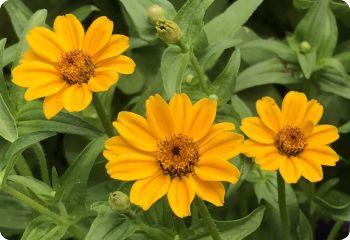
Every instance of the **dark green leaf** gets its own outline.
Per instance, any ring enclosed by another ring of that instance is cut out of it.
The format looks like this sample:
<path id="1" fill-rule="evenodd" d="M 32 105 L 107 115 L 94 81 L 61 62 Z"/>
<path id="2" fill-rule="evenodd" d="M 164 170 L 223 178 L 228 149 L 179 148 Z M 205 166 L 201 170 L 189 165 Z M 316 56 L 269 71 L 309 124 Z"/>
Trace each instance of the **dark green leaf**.
<path id="1" fill-rule="evenodd" d="M 8 107 L 12 103 L 10 102 L 8 89 L 5 79 L 5 77 L 3 72 L 3 68 L 5 67 L 5 60 L 4 62 L 5 54 L 6 54 L 5 49 L 6 39 L 1 39 L 0 42 L 0 94 Z"/>
<path id="2" fill-rule="evenodd" d="M 85 5 L 73 11 L 72 14 L 74 14 L 80 21 L 84 21 L 91 13 L 95 11 L 99 11 L 99 10 L 96 6 L 92 5 Z"/>
<path id="3" fill-rule="evenodd" d="M 5 2 L 4 6 L 10 17 L 13 26 L 16 33 L 19 38 L 21 38 L 23 32 L 26 27 L 28 20 L 32 14 L 32 13 L 28 7 L 20 0 L 13 0 Z"/>
<path id="4" fill-rule="evenodd" d="M 11 142 L 14 142 L 18 137 L 18 132 L 15 119 L 14 118 L 11 113 L 9 108 L 6 104 L 5 101 L 1 95 L 0 96 L 0 120 L 1 118 L 0 125 L 0 136 Z"/>
<path id="5" fill-rule="evenodd" d="M 233 95 L 231 98 L 231 104 L 235 112 L 237 112 L 241 119 L 245 118 L 246 117 L 251 117 L 253 115 L 251 111 L 247 105 L 240 99 L 238 95 Z"/>
<path id="6" fill-rule="evenodd" d="M 189 60 L 189 53 L 184 53 L 177 47 L 168 47 L 164 52 L 162 58 L 161 65 L 160 69 L 164 87 L 165 91 L 170 99 L 174 94 L 181 92 L 181 85 L 184 78 L 185 71 L 186 71 Z"/>

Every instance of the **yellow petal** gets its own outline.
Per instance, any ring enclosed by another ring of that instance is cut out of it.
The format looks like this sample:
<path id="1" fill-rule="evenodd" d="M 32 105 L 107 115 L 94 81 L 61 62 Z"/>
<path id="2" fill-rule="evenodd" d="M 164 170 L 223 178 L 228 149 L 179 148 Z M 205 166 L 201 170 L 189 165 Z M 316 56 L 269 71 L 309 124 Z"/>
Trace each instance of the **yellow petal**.
<path id="1" fill-rule="evenodd" d="M 283 126 L 283 117 L 282 113 L 280 109 L 273 99 L 269 97 L 263 97 L 262 99 L 257 101 L 256 104 L 257 113 L 258 113 L 262 121 L 268 128 L 276 133 L 278 133 Z"/>
<path id="2" fill-rule="evenodd" d="M 285 124 L 295 126 L 299 126 L 297 125 L 301 124 L 304 119 L 305 113 L 308 103 L 307 99 L 304 93 L 297 92 L 293 91 L 290 91 L 284 98 L 282 104 L 282 112 L 284 116 L 285 122 Z"/>
<path id="3" fill-rule="evenodd" d="M 89 89 L 86 83 L 82 84 L 76 84 L 69 87 L 65 92 L 63 98 L 63 104 L 65 109 L 70 112 L 76 112 L 84 110 L 91 103 L 92 97 L 92 93 Z"/>
<path id="4" fill-rule="evenodd" d="M 191 182 L 194 187 L 196 195 L 200 198 L 206 201 L 210 202 L 216 206 L 223 206 L 225 193 L 225 189 L 222 183 L 220 182 L 216 182 L 204 181 L 199 178 L 195 175 L 191 175 L 193 176 L 188 176 L 191 181 Z"/>
<path id="5" fill-rule="evenodd" d="M 176 215 L 181 218 L 191 215 L 190 208 L 192 202 L 194 198 L 195 194 L 194 188 L 191 185 L 187 177 L 183 177 L 181 178 L 175 177 L 177 178 L 172 179 L 167 195 L 168 201 L 172 210 L 175 214 Z"/>
<path id="6" fill-rule="evenodd" d="M 103 16 L 98 18 L 91 24 L 86 33 L 84 40 L 84 48 L 87 53 L 91 56 L 92 56 L 102 49 L 110 40 L 112 35 L 113 27 L 113 22 L 108 19 L 108 18 Z"/>
<path id="7" fill-rule="evenodd" d="M 210 140 L 205 143 L 200 145 L 200 149 L 199 151 L 201 156 L 205 156 L 206 157 L 210 156 L 215 157 L 219 157 L 224 159 L 227 160 L 236 156 L 240 153 L 244 138 L 242 135 L 236 133 L 230 132 L 223 132 L 219 134 L 218 134 Z"/>
<path id="8" fill-rule="evenodd" d="M 157 141 L 152 135 L 149 130 L 149 128 L 146 120 L 141 116 L 131 112 L 120 112 L 118 116 L 118 121 L 112 123 L 122 137 L 130 144 L 134 147 L 143 151 L 152 152 L 157 151 Z"/>
<path id="9" fill-rule="evenodd" d="M 106 45 L 106 46 L 93 56 L 93 58 L 94 62 L 98 64 L 99 62 L 100 61 L 111 58 L 116 57 L 123 53 L 129 46 L 129 38 L 126 36 L 118 34 L 114 34 L 116 35 L 112 35 L 110 40 Z"/>
<path id="10" fill-rule="evenodd" d="M 37 61 L 42 62 L 49 63 L 48 61 L 35 54 L 35 52 L 33 50 L 29 49 L 29 50 L 25 52 L 21 60 L 20 59 L 20 63 L 23 63 L 33 61 Z"/>
<path id="11" fill-rule="evenodd" d="M 200 178 L 203 180 L 210 181 L 224 181 L 232 183 L 236 183 L 237 182 L 240 175 L 240 173 L 236 166 L 235 166 L 228 161 L 224 160 L 220 158 L 210 157 L 201 157 L 196 167 L 195 168 L 195 174 Z"/>
<path id="12" fill-rule="evenodd" d="M 65 91 L 66 87 L 62 89 L 62 90 L 55 94 L 47 97 L 44 99 L 43 108 L 45 116 L 48 119 L 50 119 L 57 115 L 62 109 L 63 107 L 63 95 Z"/>
<path id="13" fill-rule="evenodd" d="M 30 47 L 35 53 L 37 55 L 51 62 L 58 62 L 63 52 L 66 50 L 58 35 L 54 32 L 46 28 L 42 27 L 36 27 L 27 35 L 26 39 Z"/>
<path id="14" fill-rule="evenodd" d="M 54 30 L 61 38 L 63 42 L 66 46 L 67 50 L 82 49 L 82 46 L 85 33 L 82 25 L 78 19 L 72 14 L 68 14 L 64 16 L 59 16 L 55 18 L 54 25 Z"/>
<path id="15" fill-rule="evenodd" d="M 280 166 L 282 161 L 284 161 L 284 156 L 281 155 L 275 148 L 271 147 L 267 148 L 269 149 L 264 149 L 265 153 L 263 154 L 259 154 L 256 158 L 256 162 L 260 165 L 261 169 L 268 171 L 273 171 L 278 170 Z"/>
<path id="16" fill-rule="evenodd" d="M 156 161 L 154 157 L 145 154 L 133 153 L 129 153 L 120 155 L 111 151 L 104 151 L 103 153 L 104 157 L 109 161 L 106 166 L 107 172 L 112 178 L 125 181 L 142 179 L 153 176 L 157 172 L 160 170 L 160 165 Z"/>
<path id="17" fill-rule="evenodd" d="M 305 113 L 304 119 L 302 125 L 308 124 L 306 123 L 309 121 L 310 121 L 315 125 L 317 125 L 321 118 L 323 114 L 323 106 L 319 104 L 319 102 L 315 100 L 312 100 L 308 102 L 307 107 Z"/>
<path id="18" fill-rule="evenodd" d="M 130 58 L 126 56 L 122 55 L 119 56 L 110 58 L 100 61 L 96 64 L 98 68 L 99 67 L 109 68 L 112 70 L 114 70 L 122 74 L 131 74 L 134 72 L 136 65 L 134 61 Z"/>
<path id="19" fill-rule="evenodd" d="M 61 78 L 56 68 L 49 64 L 43 62 L 35 61 L 28 61 L 16 66 L 12 72 L 13 76 L 13 83 L 19 86 L 24 87 L 28 87 L 37 85 L 41 85 L 46 83 L 52 81 L 52 79 L 59 81 Z"/>
<path id="20" fill-rule="evenodd" d="M 298 158 L 295 162 L 297 165 L 298 169 L 300 169 L 301 174 L 303 177 L 311 182 L 317 182 L 322 180 L 323 178 L 323 173 L 321 165 L 315 161 L 311 159 L 306 159 L 299 157 Z"/>
<path id="21" fill-rule="evenodd" d="M 311 134 L 308 136 L 307 141 L 309 145 L 324 145 L 329 144 L 335 141 L 339 138 L 339 136 L 337 128 L 331 125 L 317 125 L 319 126 L 315 126 Z"/>
<path id="22" fill-rule="evenodd" d="M 331 147 L 327 146 L 307 146 L 307 148 L 301 153 L 300 157 L 304 159 L 316 162 L 322 165 L 331 166 L 335 166 L 337 161 L 339 160 L 339 156 L 338 155 Z"/>
<path id="23" fill-rule="evenodd" d="M 117 136 L 110 138 L 106 141 L 105 145 L 105 149 L 113 152 L 118 155 L 129 153 L 132 153 L 147 154 L 145 155 L 149 154 L 149 153 L 135 148 L 128 143 L 128 142 L 123 139 L 123 137 Z"/>
<path id="24" fill-rule="evenodd" d="M 59 81 L 52 80 L 54 81 L 51 81 L 46 84 L 29 87 L 26 91 L 24 97 L 26 101 L 30 101 L 43 97 L 49 96 L 57 93 L 66 87 L 67 83 L 63 81 L 57 80 Z"/>
<path id="25" fill-rule="evenodd" d="M 275 146 L 273 144 L 267 145 L 269 144 L 264 144 L 257 142 L 247 139 L 249 140 L 245 140 L 243 145 L 242 148 L 242 153 L 243 153 L 249 157 L 254 157 L 263 155 L 272 151 L 276 150 Z"/>
<path id="26" fill-rule="evenodd" d="M 146 102 L 147 121 L 149 126 L 152 133 L 160 139 L 164 139 L 173 135 L 174 131 L 174 120 L 169 108 L 169 107 L 162 97 L 158 94 L 157 95 L 149 97 L 149 98 Z"/>
<path id="27" fill-rule="evenodd" d="M 100 69 L 97 69 L 95 72 L 93 77 L 89 80 L 88 85 L 89 89 L 93 92 L 101 92 L 106 91 L 114 84 L 118 81 L 119 76 L 117 72 L 115 71 L 104 71 Z"/>
<path id="28" fill-rule="evenodd" d="M 173 117 L 176 121 L 175 122 L 175 133 L 183 133 L 185 124 L 189 119 L 192 107 L 192 104 L 189 98 L 186 94 L 176 94 L 171 100 L 169 104 L 170 112 L 171 112 Z"/>
<path id="29" fill-rule="evenodd" d="M 208 133 L 212 126 L 216 115 L 217 101 L 208 99 L 205 98 L 195 103 L 192 109 L 192 113 L 190 115 L 191 117 L 185 127 L 185 133 L 187 133 L 195 140 L 193 141 L 198 141 Z"/>
<path id="30" fill-rule="evenodd" d="M 262 121 L 259 118 L 255 117 L 248 117 L 243 119 L 240 128 L 249 138 L 260 143 L 269 144 L 274 143 L 274 141 L 275 133 L 266 127 Z"/>
<path id="31" fill-rule="evenodd" d="M 169 186 L 171 181 L 169 176 L 162 173 L 158 173 L 148 178 L 136 181 L 133 185 L 130 191 L 130 201 L 134 204 L 140 206 L 144 211 L 148 210 L 153 204 L 167 193 Z"/>
<path id="32" fill-rule="evenodd" d="M 285 156 L 281 157 L 280 168 L 279 170 L 285 182 L 290 183 L 296 183 L 299 179 L 301 177 L 301 173 L 296 164 L 295 161 L 299 160 L 298 159 L 293 157 L 289 158 L 288 158 Z"/>

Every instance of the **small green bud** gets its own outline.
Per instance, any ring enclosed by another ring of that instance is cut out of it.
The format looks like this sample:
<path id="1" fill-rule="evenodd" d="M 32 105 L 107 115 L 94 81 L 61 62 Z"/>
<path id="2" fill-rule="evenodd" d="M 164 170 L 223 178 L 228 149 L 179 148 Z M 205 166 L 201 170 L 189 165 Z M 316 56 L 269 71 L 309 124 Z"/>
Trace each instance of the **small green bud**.
<path id="1" fill-rule="evenodd" d="M 119 213 L 123 213 L 127 212 L 130 208 L 130 201 L 128 196 L 122 192 L 120 191 L 116 191 L 114 192 L 109 194 L 109 205 L 111 209 Z"/>
<path id="2" fill-rule="evenodd" d="M 156 29 L 158 33 L 160 39 L 161 39 L 166 43 L 170 44 L 174 44 L 178 42 L 181 38 L 182 34 L 180 27 L 174 22 L 170 20 L 162 20 L 157 22 Z"/>
<path id="3" fill-rule="evenodd" d="M 300 43 L 299 48 L 300 52 L 304 54 L 309 53 L 312 48 L 312 47 L 309 42 L 305 41 L 304 41 Z"/>
<path id="4" fill-rule="evenodd" d="M 192 74 L 188 74 L 185 79 L 186 83 L 190 84 L 192 81 L 194 77 Z"/>
<path id="5" fill-rule="evenodd" d="M 153 24 L 155 24 L 159 21 L 164 21 L 165 19 L 165 15 L 166 13 L 164 9 L 160 6 L 156 4 L 152 4 L 148 9 L 148 16 L 150 20 Z"/>
<path id="6" fill-rule="evenodd" d="M 215 94 L 210 94 L 208 98 L 211 100 L 218 100 L 218 96 Z"/>

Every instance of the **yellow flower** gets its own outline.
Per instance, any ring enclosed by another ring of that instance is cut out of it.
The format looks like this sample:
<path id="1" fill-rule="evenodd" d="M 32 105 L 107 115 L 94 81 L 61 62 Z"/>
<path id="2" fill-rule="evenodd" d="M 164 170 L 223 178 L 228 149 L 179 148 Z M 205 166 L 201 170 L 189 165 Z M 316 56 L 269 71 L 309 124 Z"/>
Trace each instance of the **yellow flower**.
<path id="1" fill-rule="evenodd" d="M 114 125 L 120 136 L 110 138 L 105 145 L 104 155 L 108 161 L 106 167 L 108 173 L 112 178 L 127 181 L 136 180 L 131 189 L 130 196 L 131 202 L 141 207 L 145 210 L 149 209 L 151 205 L 166 194 L 170 205 L 174 213 L 180 217 L 189 216 L 191 203 L 195 195 L 218 206 L 223 206 L 225 190 L 221 180 L 234 183 L 238 180 L 240 173 L 238 169 L 227 161 L 240 153 L 240 147 L 243 141 L 243 136 L 233 132 L 234 124 L 226 122 L 213 124 L 215 118 L 217 104 L 215 100 L 203 99 L 193 105 L 186 94 L 178 94 L 172 98 L 168 105 L 160 95 L 151 96 L 146 103 L 147 118 L 130 112 L 120 112 Z"/>
<path id="2" fill-rule="evenodd" d="M 129 74 L 133 73 L 135 66 L 133 60 L 128 57 L 121 55 L 129 46 L 128 41 L 128 37 L 118 34 L 112 35 L 113 27 L 113 22 L 105 17 L 101 17 L 95 20 L 85 33 L 83 26 L 74 15 L 70 14 L 63 16 L 59 16 L 55 19 L 53 31 L 43 27 L 36 27 L 27 35 L 26 40 L 31 48 L 25 54 L 19 65 L 13 70 L 13 82 L 19 86 L 27 88 L 24 96 L 27 101 L 45 97 L 43 108 L 46 117 L 49 119 L 53 117 L 64 108 L 70 112 L 82 111 L 89 105 L 92 99 L 92 92 L 98 92 L 107 91 L 114 84 L 118 81 L 118 74 Z"/>
<path id="3" fill-rule="evenodd" d="M 281 110 L 271 97 L 264 97 L 256 102 L 256 107 L 259 117 L 249 117 L 242 120 L 241 130 L 251 139 L 245 141 L 243 152 L 250 157 L 255 157 L 257 162 L 263 170 L 274 171 L 278 169 L 285 181 L 289 183 L 296 183 L 301 176 L 312 182 L 316 182 L 323 179 L 322 165 L 329 166 L 334 166 L 339 159 L 338 154 L 327 145 L 337 140 L 339 137 L 337 128 L 331 125 L 317 125 L 323 114 L 323 107 L 315 100 L 308 101 L 305 94 L 297 92 L 291 91 L 284 97 Z"/>

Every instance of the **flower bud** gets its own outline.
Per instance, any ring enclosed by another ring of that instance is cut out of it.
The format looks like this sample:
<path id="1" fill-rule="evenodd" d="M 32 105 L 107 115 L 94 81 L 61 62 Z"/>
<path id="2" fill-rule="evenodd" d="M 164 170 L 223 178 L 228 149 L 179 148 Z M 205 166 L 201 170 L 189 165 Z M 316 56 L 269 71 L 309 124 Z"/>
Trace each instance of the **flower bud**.
<path id="1" fill-rule="evenodd" d="M 305 41 L 304 41 L 300 43 L 299 48 L 300 52 L 304 54 L 309 53 L 312 48 L 312 47 L 309 42 Z"/>
<path id="2" fill-rule="evenodd" d="M 165 19 L 165 10 L 160 6 L 156 4 L 152 5 L 148 8 L 148 16 L 150 20 L 153 24 L 155 24 L 159 21 L 164 21 Z"/>
<path id="3" fill-rule="evenodd" d="M 109 205 L 111 209 L 119 213 L 124 213 L 128 211 L 130 207 L 130 201 L 128 196 L 122 192 L 120 191 L 116 191 L 112 193 L 110 193 L 109 198 Z"/>
<path id="4" fill-rule="evenodd" d="M 215 94 L 210 94 L 208 98 L 211 100 L 218 100 L 218 96 Z"/>
<path id="5" fill-rule="evenodd" d="M 181 38 L 182 34 L 181 30 L 178 25 L 174 22 L 170 20 L 163 20 L 157 22 L 156 29 L 158 33 L 160 39 L 161 39 L 166 43 L 170 44 L 174 44 L 178 42 Z"/>
<path id="6" fill-rule="evenodd" d="M 191 83 L 194 77 L 192 74 L 188 74 L 185 79 L 185 82 L 189 84 Z"/>

